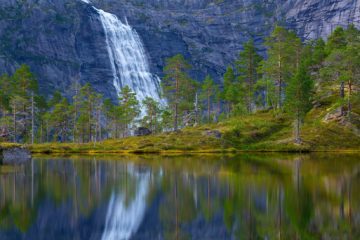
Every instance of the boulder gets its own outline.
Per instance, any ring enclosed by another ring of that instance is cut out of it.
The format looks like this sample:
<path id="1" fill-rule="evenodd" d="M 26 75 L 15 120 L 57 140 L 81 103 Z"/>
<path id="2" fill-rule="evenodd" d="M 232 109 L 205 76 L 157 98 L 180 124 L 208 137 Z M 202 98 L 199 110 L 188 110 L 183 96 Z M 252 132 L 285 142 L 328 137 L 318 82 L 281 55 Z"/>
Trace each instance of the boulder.
<path id="1" fill-rule="evenodd" d="M 153 132 L 149 129 L 145 127 L 140 127 L 136 129 L 134 133 L 136 137 L 137 136 L 145 136 L 153 134 L 151 133 Z"/>
<path id="2" fill-rule="evenodd" d="M 23 164 L 31 160 L 31 155 L 30 151 L 24 148 L 18 147 L 14 147 L 12 148 L 8 148 L 0 150 L 1 152 L 0 156 L 0 160 L 1 164 L 8 165 L 12 165 Z"/>
<path id="3" fill-rule="evenodd" d="M 222 133 L 220 131 L 216 130 L 208 130 L 204 132 L 203 135 L 216 138 L 216 139 L 220 139 L 222 137 Z"/>
<path id="4" fill-rule="evenodd" d="M 327 113 L 325 117 L 324 118 L 324 122 L 335 121 L 339 121 L 343 118 L 344 114 L 341 108 L 342 107 L 340 107 L 336 109 L 331 112 Z"/>

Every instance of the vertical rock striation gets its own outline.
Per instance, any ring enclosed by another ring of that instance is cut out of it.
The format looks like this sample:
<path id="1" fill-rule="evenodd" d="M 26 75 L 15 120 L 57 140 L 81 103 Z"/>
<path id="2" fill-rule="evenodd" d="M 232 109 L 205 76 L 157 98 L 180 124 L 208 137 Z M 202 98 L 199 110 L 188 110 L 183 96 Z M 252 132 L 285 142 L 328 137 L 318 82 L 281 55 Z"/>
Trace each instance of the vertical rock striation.
<path id="1" fill-rule="evenodd" d="M 97 8 L 116 15 L 122 23 L 126 18 L 139 35 L 139 39 L 147 53 L 146 57 L 150 63 L 145 72 L 154 73 L 160 76 L 166 58 L 181 52 L 193 65 L 192 76 L 200 80 L 208 73 L 220 81 L 226 67 L 238 56 L 244 42 L 251 38 L 260 46 L 264 37 L 269 34 L 275 22 L 293 29 L 305 40 L 328 36 L 336 26 L 346 26 L 352 22 L 360 28 L 360 0 L 271 0 L 267 1 L 253 0 L 92 0 L 91 3 Z M 106 97 L 117 98 L 116 88 L 114 84 L 114 67 L 109 59 L 109 53 L 106 43 L 106 34 L 97 10 L 81 0 L 0 0 L 0 73 L 11 73 L 22 63 L 29 64 L 40 80 L 41 91 L 47 95 L 56 89 L 70 95 L 70 85 L 77 81 L 90 83 Z"/>

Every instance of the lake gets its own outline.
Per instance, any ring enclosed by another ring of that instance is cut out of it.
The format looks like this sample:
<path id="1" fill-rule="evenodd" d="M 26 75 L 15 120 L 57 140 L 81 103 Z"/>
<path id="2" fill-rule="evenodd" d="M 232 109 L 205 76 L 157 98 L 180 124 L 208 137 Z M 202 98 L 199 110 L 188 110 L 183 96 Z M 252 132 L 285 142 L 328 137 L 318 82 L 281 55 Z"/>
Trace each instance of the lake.
<path id="1" fill-rule="evenodd" d="M 44 156 L 35 157 L 31 163 L 16 167 L 0 166 L 0 239 L 32 239 L 36 240 L 73 239 L 204 239 L 208 240 L 231 239 L 360 239 L 360 156 L 355 154 L 320 154 L 298 155 L 270 154 L 244 154 L 235 156 L 208 155 L 176 156 L 159 156 L 155 155 L 139 156 L 78 156 L 66 157 Z"/>

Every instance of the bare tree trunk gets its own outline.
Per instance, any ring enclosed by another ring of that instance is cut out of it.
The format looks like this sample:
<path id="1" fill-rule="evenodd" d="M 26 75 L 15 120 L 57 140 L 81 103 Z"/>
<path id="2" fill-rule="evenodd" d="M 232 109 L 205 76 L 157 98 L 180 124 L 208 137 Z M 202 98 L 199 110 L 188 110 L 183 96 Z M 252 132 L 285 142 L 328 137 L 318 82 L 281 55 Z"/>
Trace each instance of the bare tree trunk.
<path id="1" fill-rule="evenodd" d="M 343 99 L 344 99 L 345 95 L 345 86 L 344 82 L 341 82 L 340 87 L 340 98 Z M 344 114 L 344 108 L 342 104 L 341 109 L 341 116 L 345 115 Z"/>

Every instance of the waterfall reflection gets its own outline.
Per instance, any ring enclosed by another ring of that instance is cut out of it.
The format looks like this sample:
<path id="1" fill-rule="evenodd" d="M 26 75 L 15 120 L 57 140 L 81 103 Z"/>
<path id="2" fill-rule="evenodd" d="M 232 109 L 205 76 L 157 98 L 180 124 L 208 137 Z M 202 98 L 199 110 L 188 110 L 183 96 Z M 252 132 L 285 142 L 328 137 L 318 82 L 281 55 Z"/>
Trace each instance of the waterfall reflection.
<path id="1" fill-rule="evenodd" d="M 24 238 L 29 239 L 54 239 L 58 236 L 69 239 L 240 239 L 280 239 L 335 238 L 342 239 L 359 237 L 360 216 L 359 171 L 360 167 L 357 157 L 347 156 L 286 156 L 245 155 L 229 157 L 199 156 L 177 156 L 172 157 L 150 156 L 117 157 L 109 159 L 79 156 L 68 159 L 64 158 L 42 157 L 27 165 L 18 167 L 0 167 L 0 239 Z"/>

